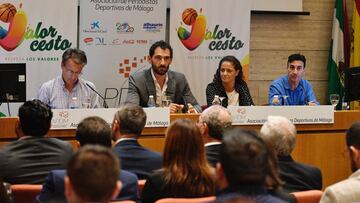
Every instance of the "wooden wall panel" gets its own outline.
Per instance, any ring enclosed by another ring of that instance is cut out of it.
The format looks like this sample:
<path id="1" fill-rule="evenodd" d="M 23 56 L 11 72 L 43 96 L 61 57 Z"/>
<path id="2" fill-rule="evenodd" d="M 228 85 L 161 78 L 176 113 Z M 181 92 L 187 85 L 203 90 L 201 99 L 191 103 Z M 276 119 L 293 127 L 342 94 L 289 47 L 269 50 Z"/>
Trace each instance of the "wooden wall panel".
<path id="1" fill-rule="evenodd" d="M 307 67 L 304 78 L 310 81 L 313 86 L 316 95 L 321 104 L 327 104 L 327 93 L 328 75 L 327 70 L 328 50 L 330 45 L 332 28 L 333 12 L 335 0 L 304 0 L 303 5 L 304 11 L 310 11 L 310 16 L 288 15 L 275 15 L 253 14 L 251 18 L 250 49 L 250 72 L 248 84 L 254 101 L 256 105 L 267 104 L 268 87 L 271 81 L 286 73 L 286 63 L 288 55 L 295 53 L 303 53 L 307 58 Z M 346 0 L 349 20 L 351 24 L 353 4 L 353 0 Z"/>

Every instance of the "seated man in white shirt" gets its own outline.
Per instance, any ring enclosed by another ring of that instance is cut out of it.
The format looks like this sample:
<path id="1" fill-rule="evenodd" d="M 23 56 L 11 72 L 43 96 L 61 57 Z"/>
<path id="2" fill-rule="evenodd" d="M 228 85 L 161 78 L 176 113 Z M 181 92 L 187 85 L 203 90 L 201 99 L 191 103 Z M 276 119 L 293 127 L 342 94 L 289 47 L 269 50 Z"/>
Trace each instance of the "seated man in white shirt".
<path id="1" fill-rule="evenodd" d="M 38 99 L 49 105 L 53 109 L 81 108 L 99 108 L 98 96 L 95 91 L 95 87 L 93 83 L 78 77 L 82 74 L 82 71 L 87 62 L 87 58 L 85 52 L 81 50 L 74 48 L 69 48 L 64 52 L 62 56 L 62 60 L 61 64 L 62 74 L 56 78 L 46 82 L 41 86 L 38 92 Z"/>

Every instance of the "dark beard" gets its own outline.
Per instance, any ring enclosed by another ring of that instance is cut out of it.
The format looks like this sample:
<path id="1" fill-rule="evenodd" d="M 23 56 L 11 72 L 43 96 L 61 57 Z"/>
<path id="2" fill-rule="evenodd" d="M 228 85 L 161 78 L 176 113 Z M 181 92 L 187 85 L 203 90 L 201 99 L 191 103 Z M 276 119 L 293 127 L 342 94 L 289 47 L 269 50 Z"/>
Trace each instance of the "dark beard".
<path id="1" fill-rule="evenodd" d="M 161 66 L 158 68 L 157 68 L 154 66 L 152 66 L 152 69 L 154 72 L 155 73 L 158 75 L 165 75 L 167 72 L 169 68 L 168 66 L 166 69 L 166 66 Z"/>

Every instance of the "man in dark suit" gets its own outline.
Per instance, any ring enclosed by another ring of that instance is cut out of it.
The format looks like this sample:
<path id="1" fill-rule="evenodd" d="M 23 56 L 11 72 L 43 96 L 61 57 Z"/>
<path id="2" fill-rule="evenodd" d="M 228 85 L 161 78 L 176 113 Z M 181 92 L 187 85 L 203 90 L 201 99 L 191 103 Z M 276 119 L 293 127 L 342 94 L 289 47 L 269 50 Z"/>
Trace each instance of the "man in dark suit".
<path id="1" fill-rule="evenodd" d="M 77 144 L 81 147 L 88 145 L 100 145 L 111 149 L 111 129 L 107 122 L 99 117 L 93 116 L 95 117 L 89 117 L 80 122 L 77 128 L 76 132 L 76 136 Z M 64 178 L 66 175 L 66 170 L 52 170 L 48 175 L 42 189 L 41 193 L 36 197 L 36 202 L 46 202 L 52 200 L 57 200 L 61 202 L 65 201 L 64 190 L 65 192 Z M 138 201 L 138 189 L 137 185 L 138 181 L 137 177 L 133 174 L 124 170 L 120 170 L 120 174 L 118 179 L 122 182 L 122 188 L 117 200 L 129 200 Z"/>
<path id="2" fill-rule="evenodd" d="M 233 129 L 225 131 L 220 151 L 219 160 L 216 170 L 217 183 L 220 190 L 216 195 L 216 199 L 215 202 L 227 202 L 231 197 L 241 196 L 256 200 L 257 203 L 285 203 L 285 202 L 272 195 L 267 191 L 266 184 L 266 179 L 271 169 L 269 160 L 270 156 L 270 152 L 265 142 L 259 137 L 255 131 L 245 130 L 238 128 L 233 128 Z"/>
<path id="3" fill-rule="evenodd" d="M 86 145 L 77 151 L 70 160 L 67 169 L 67 174 L 65 177 L 65 195 L 68 203 L 107 203 L 114 199 L 121 189 L 121 181 L 118 180 L 120 169 L 120 165 L 119 160 L 110 148 L 97 145 Z"/>
<path id="4" fill-rule="evenodd" d="M 55 138 L 51 138 L 45 137 L 50 128 L 52 116 L 53 115 L 51 109 L 45 104 L 39 100 L 26 101 L 19 109 L 18 118 L 15 130 L 18 138 L 18 140 L 7 145 L 0 151 L 0 179 L 1 179 L 12 184 L 40 184 L 44 182 L 46 176 L 50 170 L 65 168 L 73 152 L 72 147 L 68 142 L 62 141 Z"/>
<path id="5" fill-rule="evenodd" d="M 286 183 L 283 187 L 286 192 L 291 192 L 311 190 L 322 190 L 322 175 L 320 170 L 316 167 L 300 163 L 293 160 L 291 154 L 295 146 L 296 140 L 296 129 L 295 125 L 290 122 L 287 118 L 280 116 L 269 116 L 267 121 L 262 127 L 260 131 L 262 138 L 272 146 L 276 153 L 278 158 L 279 164 L 279 170 L 280 178 Z"/>
<path id="6" fill-rule="evenodd" d="M 139 105 L 131 104 L 125 104 L 119 108 L 114 117 L 112 125 L 113 134 L 112 135 L 115 142 L 115 147 L 113 148 L 115 152 L 119 157 L 121 161 L 122 165 L 122 169 L 135 173 L 138 177 L 138 179 L 145 179 L 155 170 L 161 168 L 162 164 L 162 156 L 158 153 L 145 148 L 140 145 L 137 140 L 141 133 L 145 125 L 146 121 L 146 115 L 143 109 Z"/>
<path id="7" fill-rule="evenodd" d="M 211 166 L 216 167 L 216 163 L 218 162 L 218 158 L 221 144 L 223 136 L 223 132 L 226 128 L 231 127 L 232 121 L 231 115 L 227 109 L 219 105 L 212 105 L 202 112 L 197 123 L 204 140 L 207 158 Z"/>
<path id="8" fill-rule="evenodd" d="M 148 61 L 151 64 L 151 68 L 143 71 L 132 74 L 129 78 L 129 88 L 126 100 L 126 103 L 132 103 L 140 105 L 143 107 L 148 107 L 149 96 L 153 95 L 156 102 L 157 106 L 162 106 L 162 101 L 166 96 L 170 98 L 172 102 L 170 105 L 170 112 L 173 113 L 180 111 L 192 113 L 201 112 L 201 108 L 191 91 L 184 74 L 173 71 L 169 71 L 169 67 L 172 61 L 173 51 L 170 45 L 163 41 L 156 42 L 150 47 Z"/>

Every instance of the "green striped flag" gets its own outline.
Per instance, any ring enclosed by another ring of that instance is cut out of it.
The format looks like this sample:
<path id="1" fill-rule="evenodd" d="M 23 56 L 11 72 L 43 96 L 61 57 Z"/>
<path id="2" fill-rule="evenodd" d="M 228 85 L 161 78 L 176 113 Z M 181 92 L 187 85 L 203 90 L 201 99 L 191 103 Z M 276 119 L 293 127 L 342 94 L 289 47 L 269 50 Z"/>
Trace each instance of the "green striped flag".
<path id="1" fill-rule="evenodd" d="M 335 4 L 333 20 L 332 36 L 330 49 L 329 50 L 329 55 L 327 68 L 328 70 L 328 95 L 333 94 L 340 94 L 340 101 L 338 106 L 340 106 L 343 98 L 344 92 L 344 72 L 345 68 L 349 66 L 349 48 L 350 44 L 349 37 L 347 16 L 345 2 L 342 0 L 336 0 Z M 328 101 L 329 103 L 329 96 Z"/>

